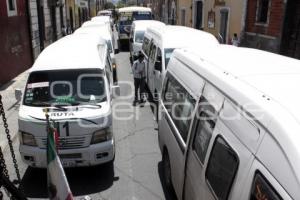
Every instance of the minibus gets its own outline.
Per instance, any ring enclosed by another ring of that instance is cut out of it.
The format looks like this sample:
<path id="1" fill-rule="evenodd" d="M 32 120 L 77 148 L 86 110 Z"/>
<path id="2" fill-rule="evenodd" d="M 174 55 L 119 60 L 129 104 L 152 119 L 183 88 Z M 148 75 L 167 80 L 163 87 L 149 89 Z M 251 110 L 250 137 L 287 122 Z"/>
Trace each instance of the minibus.
<path id="1" fill-rule="evenodd" d="M 163 86 L 161 102 L 161 116 L 158 127 L 159 144 L 162 154 L 162 163 L 163 179 L 169 189 L 173 187 L 179 200 L 213 200 L 217 199 L 240 200 L 293 200 L 300 199 L 300 108 L 299 104 L 300 100 L 299 90 L 300 80 L 300 61 L 279 55 L 254 49 L 240 48 L 227 45 L 221 45 L 215 48 L 187 49 L 176 49 L 171 57 Z"/>
<path id="2" fill-rule="evenodd" d="M 130 7 L 126 7 L 118 9 L 118 16 L 117 29 L 119 37 L 119 41 L 121 45 L 126 45 L 129 39 L 129 36 L 131 28 L 132 22 L 136 20 L 151 20 L 152 18 L 152 12 L 151 8 L 143 7 L 139 7 L 134 6 Z"/>
<path id="3" fill-rule="evenodd" d="M 134 21 L 132 24 L 130 35 L 129 43 L 130 55 L 130 61 L 132 62 L 137 59 L 137 57 L 138 53 L 142 50 L 142 46 L 145 32 L 148 27 L 165 26 L 165 23 L 159 21 L 153 20 L 137 20 L 139 21 Z"/>
<path id="4" fill-rule="evenodd" d="M 16 90 L 16 97 L 20 102 L 19 114 L 18 121 L 20 145 L 19 150 L 23 161 L 30 166 L 38 168 L 47 168 L 46 152 L 47 138 L 45 109 L 47 109 L 52 126 L 55 127 L 59 135 L 57 147 L 59 156 L 64 167 L 71 167 L 92 166 L 107 163 L 113 163 L 115 154 L 112 118 L 112 97 L 119 94 L 119 87 L 113 86 L 112 77 L 112 67 L 109 61 L 109 54 L 107 48 L 106 41 L 98 37 L 79 35 L 71 35 L 63 38 L 49 46 L 40 54 L 30 70 L 29 76 L 23 92 Z"/>

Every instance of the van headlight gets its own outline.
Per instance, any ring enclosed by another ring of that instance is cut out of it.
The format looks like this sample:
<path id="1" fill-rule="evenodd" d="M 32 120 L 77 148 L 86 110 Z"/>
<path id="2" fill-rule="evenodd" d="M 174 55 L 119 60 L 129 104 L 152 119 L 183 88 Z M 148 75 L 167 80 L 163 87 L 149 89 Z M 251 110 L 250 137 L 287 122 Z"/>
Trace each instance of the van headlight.
<path id="1" fill-rule="evenodd" d="M 19 132 L 20 143 L 24 145 L 33 146 L 37 146 L 36 140 L 35 139 L 33 135 L 28 133 L 23 132 Z"/>
<path id="2" fill-rule="evenodd" d="M 107 128 L 99 130 L 95 132 L 94 132 L 91 142 L 91 144 L 95 144 L 107 141 L 111 139 L 112 139 L 112 132 L 111 128 Z"/>
<path id="3" fill-rule="evenodd" d="M 113 63 L 112 66 L 114 70 L 117 66 L 116 63 Z"/>

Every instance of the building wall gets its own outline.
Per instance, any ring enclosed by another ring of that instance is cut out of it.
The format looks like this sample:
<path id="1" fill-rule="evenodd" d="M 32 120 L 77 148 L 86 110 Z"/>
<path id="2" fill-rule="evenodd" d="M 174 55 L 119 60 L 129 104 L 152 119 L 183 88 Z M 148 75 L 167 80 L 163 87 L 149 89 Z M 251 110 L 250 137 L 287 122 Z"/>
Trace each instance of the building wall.
<path id="1" fill-rule="evenodd" d="M 191 27 L 193 26 L 192 21 L 192 9 L 193 1 L 191 0 L 180 0 L 178 1 L 177 10 L 177 20 L 176 20 L 178 25 L 182 25 L 186 26 Z M 182 10 L 185 10 L 185 20 L 182 20 L 182 16 L 183 14 Z M 184 23 L 181 22 L 185 21 L 184 22 Z"/>
<path id="2" fill-rule="evenodd" d="M 264 25 L 256 23 L 257 0 L 248 0 L 247 16 L 246 23 L 245 36 L 242 42 L 244 46 L 252 47 L 270 51 L 278 53 L 280 48 L 280 45 L 282 26 L 284 19 L 284 11 L 285 7 L 284 0 L 271 0 L 270 10 L 268 24 Z"/>
<path id="3" fill-rule="evenodd" d="M 223 39 L 226 40 L 226 43 L 230 43 L 232 37 L 234 33 L 238 33 L 237 34 L 239 38 L 242 34 L 244 27 L 245 20 L 245 16 L 246 0 L 214 0 L 215 1 L 209 0 L 203 0 L 203 12 L 204 10 L 203 19 L 203 30 L 211 33 L 217 37 L 219 37 L 218 36 L 220 32 L 221 18 L 221 13 L 220 15 L 222 9 L 228 10 L 228 14 L 227 33 L 227 37 Z M 214 27 L 208 27 L 208 13 L 212 11 L 213 13 L 214 11 L 215 20 Z M 195 28 L 195 13 L 196 15 L 195 5 L 197 0 L 194 0 L 193 11 L 193 25 Z M 220 3 L 221 4 L 215 3 L 219 1 Z"/>
<path id="4" fill-rule="evenodd" d="M 37 7 L 37 0 L 29 0 L 30 16 L 30 24 L 32 39 L 31 37 L 32 46 L 32 50 L 34 58 L 37 58 L 41 51 L 49 45 L 54 42 L 53 35 L 53 23 L 52 25 L 51 20 L 50 9 L 47 0 L 40 0 L 40 8 Z M 63 29 L 61 21 L 60 12 L 60 8 L 59 6 L 55 8 L 55 12 L 56 16 L 55 15 L 56 23 L 56 33 L 57 39 L 60 39 L 63 35 Z M 42 38 L 43 45 L 41 44 L 40 33 L 41 29 L 42 29 L 39 25 L 38 13 L 38 9 L 43 9 L 44 15 L 44 25 L 45 35 L 43 39 Z M 62 0 L 63 10 L 63 24 L 65 27 L 67 23 L 66 16 L 66 10 L 65 5 L 67 4 L 63 1 Z"/>
<path id="5" fill-rule="evenodd" d="M 67 25 L 70 29 L 73 28 L 73 30 L 76 26 L 75 21 L 76 16 L 75 18 L 75 0 L 66 0 L 65 3 L 66 7 L 65 5 L 66 15 L 67 21 Z M 71 15 L 70 9 L 72 10 L 72 14 Z M 71 22 L 71 19 L 73 19 L 73 22 Z"/>
<path id="6" fill-rule="evenodd" d="M 0 52 L 0 85 L 7 82 L 16 76 L 30 67 L 32 63 L 31 47 L 29 29 L 27 8 L 26 4 L 26 0 L 16 0 L 17 9 L 17 13 L 12 16 L 8 16 L 6 0 L 0 0 L 0 25 L 1 29 L 0 34 L 0 41 L 1 45 Z"/>

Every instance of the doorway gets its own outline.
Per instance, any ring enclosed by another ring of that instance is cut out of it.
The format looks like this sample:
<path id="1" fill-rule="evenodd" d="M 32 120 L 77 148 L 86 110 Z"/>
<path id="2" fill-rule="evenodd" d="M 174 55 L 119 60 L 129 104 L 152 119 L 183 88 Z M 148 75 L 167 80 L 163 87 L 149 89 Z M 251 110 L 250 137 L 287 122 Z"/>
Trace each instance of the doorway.
<path id="1" fill-rule="evenodd" d="M 196 8 L 195 13 L 196 11 L 196 17 L 195 22 L 196 20 L 195 27 L 196 29 L 201 30 L 203 29 L 203 2 L 201 1 L 196 1 Z"/>
<path id="2" fill-rule="evenodd" d="M 38 22 L 39 32 L 40 47 L 40 51 L 42 51 L 43 50 L 45 46 L 44 45 L 46 37 L 45 36 L 45 22 L 44 7 L 41 3 L 40 1 L 36 1 L 37 7 Z"/>
<path id="3" fill-rule="evenodd" d="M 229 13 L 228 9 L 221 9 L 220 12 L 220 30 L 219 35 L 221 44 L 222 43 L 227 43 L 227 37 L 228 23 L 228 19 Z"/>
<path id="4" fill-rule="evenodd" d="M 52 28 L 52 42 L 56 41 L 57 39 L 57 30 L 56 15 L 56 8 L 55 6 L 51 6 L 50 9 L 51 20 Z"/>
<path id="5" fill-rule="evenodd" d="M 286 11 L 286 15 L 283 28 L 282 40 L 281 49 L 281 54 L 299 59 L 300 59 L 300 1 L 288 1 L 287 4 Z"/>
<path id="6" fill-rule="evenodd" d="M 70 24 L 71 34 L 74 30 L 74 24 L 73 15 L 73 11 L 72 7 L 69 7 L 70 19 Z"/>

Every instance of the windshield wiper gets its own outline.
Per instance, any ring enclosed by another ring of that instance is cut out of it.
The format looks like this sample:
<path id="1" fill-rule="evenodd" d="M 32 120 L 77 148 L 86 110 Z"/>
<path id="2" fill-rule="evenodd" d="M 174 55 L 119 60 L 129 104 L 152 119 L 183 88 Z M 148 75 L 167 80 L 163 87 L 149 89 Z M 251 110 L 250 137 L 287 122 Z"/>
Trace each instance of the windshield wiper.
<path id="1" fill-rule="evenodd" d="M 98 109 L 103 107 L 101 105 L 93 104 L 78 104 L 76 105 L 81 107 L 79 108 L 85 108 L 94 109 Z"/>

